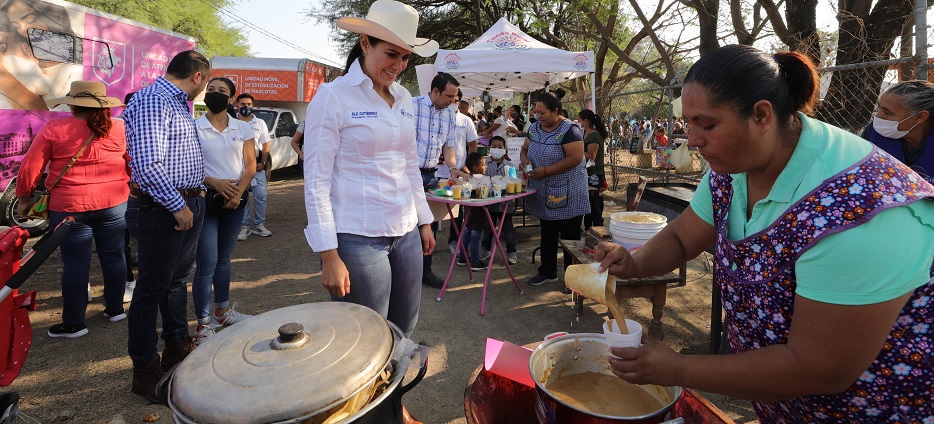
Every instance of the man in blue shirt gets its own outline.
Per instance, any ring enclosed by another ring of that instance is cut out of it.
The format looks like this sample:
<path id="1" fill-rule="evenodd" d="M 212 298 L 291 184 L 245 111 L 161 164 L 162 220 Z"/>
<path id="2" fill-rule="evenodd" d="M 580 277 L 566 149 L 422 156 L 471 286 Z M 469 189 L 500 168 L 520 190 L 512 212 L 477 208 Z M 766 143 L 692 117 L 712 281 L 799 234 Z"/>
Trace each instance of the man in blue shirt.
<path id="1" fill-rule="evenodd" d="M 210 64 L 204 56 L 192 50 L 179 53 L 169 63 L 165 75 L 137 93 L 128 105 L 124 114 L 131 171 L 131 203 L 138 204 L 139 245 L 138 250 L 138 277 L 128 315 L 128 352 L 134 364 L 132 391 L 158 402 L 156 387 L 164 373 L 187 356 L 192 347 L 187 322 L 187 293 L 186 282 L 193 268 L 197 244 L 204 213 L 204 161 L 189 103 L 204 90 L 210 78 Z M 157 315 L 160 311 L 162 316 L 165 345 L 161 358 L 158 352 Z"/>
<path id="2" fill-rule="evenodd" d="M 431 82 L 431 90 L 429 94 L 412 98 L 416 125 L 416 141 L 419 164 L 425 190 L 437 189 L 438 180 L 435 174 L 439 165 L 449 168 L 451 178 L 470 178 L 456 167 L 456 110 L 449 108 L 457 98 L 459 82 L 448 73 L 438 73 Z M 432 256 L 428 255 L 424 257 L 423 270 L 423 284 L 433 288 L 441 288 L 444 282 L 431 271 Z M 438 223 L 432 223 L 432 231 L 437 233 Z M 443 152 L 444 164 L 438 164 Z"/>

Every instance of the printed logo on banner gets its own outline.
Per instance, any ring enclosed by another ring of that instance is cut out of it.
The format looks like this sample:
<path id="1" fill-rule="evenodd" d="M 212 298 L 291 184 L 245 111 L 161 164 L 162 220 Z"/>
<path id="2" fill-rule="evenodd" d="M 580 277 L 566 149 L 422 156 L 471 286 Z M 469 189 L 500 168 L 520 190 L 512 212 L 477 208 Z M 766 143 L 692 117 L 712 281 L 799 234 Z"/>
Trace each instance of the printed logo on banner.
<path id="1" fill-rule="evenodd" d="M 101 40 L 94 40 L 92 43 L 92 52 L 94 63 L 93 70 L 94 74 L 99 80 L 107 85 L 113 85 L 121 81 L 125 74 L 125 70 L 126 44 L 117 42 Z"/>
<path id="2" fill-rule="evenodd" d="M 523 35 L 515 32 L 502 32 L 488 39 L 486 43 L 491 43 L 494 48 L 502 50 L 513 50 L 511 49 L 525 50 L 531 48 L 531 40 Z"/>
<path id="3" fill-rule="evenodd" d="M 575 68 L 582 70 L 586 69 L 588 66 L 589 59 L 586 55 L 582 54 L 579 54 L 574 57 L 575 64 Z"/>
<path id="4" fill-rule="evenodd" d="M 445 56 L 445 64 L 448 69 L 456 69 L 459 67 L 459 63 L 460 57 L 455 53 L 450 53 Z"/>
<path id="5" fill-rule="evenodd" d="M 242 87 L 239 80 L 239 75 L 237 74 L 225 74 L 224 77 L 229 79 L 233 82 L 235 87 Z"/>

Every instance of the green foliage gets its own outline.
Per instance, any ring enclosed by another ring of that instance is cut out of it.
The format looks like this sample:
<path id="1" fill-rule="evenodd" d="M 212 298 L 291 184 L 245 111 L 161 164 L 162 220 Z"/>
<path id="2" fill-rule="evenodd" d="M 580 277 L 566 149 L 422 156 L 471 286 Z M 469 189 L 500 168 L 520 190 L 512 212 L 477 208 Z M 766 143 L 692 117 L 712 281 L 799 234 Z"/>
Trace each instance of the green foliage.
<path id="1" fill-rule="evenodd" d="M 119 1 L 107 0 L 71 0 L 76 4 L 102 11 L 193 37 L 197 39 L 196 49 L 209 58 L 216 56 L 250 56 L 248 43 L 239 28 L 227 24 L 221 19 L 222 15 L 217 8 L 230 10 L 235 3 L 228 0 L 123 0 Z"/>

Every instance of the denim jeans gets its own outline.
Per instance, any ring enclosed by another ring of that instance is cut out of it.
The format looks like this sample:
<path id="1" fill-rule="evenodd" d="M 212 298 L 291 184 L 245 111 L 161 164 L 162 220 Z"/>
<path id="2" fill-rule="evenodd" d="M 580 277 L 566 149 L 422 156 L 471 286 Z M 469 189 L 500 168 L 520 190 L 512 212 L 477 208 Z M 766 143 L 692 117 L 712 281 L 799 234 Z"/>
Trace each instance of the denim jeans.
<path id="1" fill-rule="evenodd" d="M 350 302 L 369 307 L 398 326 L 408 337 L 413 331 L 417 322 L 420 304 L 422 269 L 419 265 L 422 257 L 422 244 L 419 230 L 417 228 L 400 237 L 371 237 L 342 233 L 337 233 L 338 243 L 337 253 L 349 271 L 350 293 L 342 298 L 332 296 L 332 300 Z"/>
<path id="2" fill-rule="evenodd" d="M 128 352 L 135 367 L 141 367 L 158 358 L 157 315 L 162 314 L 162 339 L 171 342 L 183 342 L 188 338 L 187 307 L 187 280 L 193 271 L 198 241 L 204 216 L 205 201 L 203 196 L 185 197 L 186 204 L 194 215 L 192 228 L 179 232 L 175 228 L 177 223 L 172 213 L 160 205 L 150 205 L 140 204 L 138 216 L 138 277 L 128 315 Z"/>
<path id="3" fill-rule="evenodd" d="M 425 174 L 421 174 L 424 191 L 433 190 L 438 188 L 438 179 L 434 173 Z M 423 256 L 423 266 L 424 274 L 426 275 L 431 272 L 432 260 L 432 255 Z M 436 240 L 437 240 L 437 233 L 439 226 L 438 222 L 436 221 L 431 224 L 431 228 Z"/>
<path id="4" fill-rule="evenodd" d="M 253 211 L 252 216 L 249 212 L 249 202 L 247 202 L 247 213 L 244 213 L 242 220 L 242 227 L 251 227 L 251 215 L 252 217 L 252 228 L 264 224 L 266 220 L 267 198 L 267 183 L 265 171 L 258 171 L 254 176 L 253 180 L 256 184 L 251 187 L 253 203 Z"/>
<path id="5" fill-rule="evenodd" d="M 469 259 L 469 263 L 480 262 L 480 244 L 484 233 L 482 229 L 477 229 L 467 228 L 464 240 L 468 242 Z"/>
<path id="6" fill-rule="evenodd" d="M 504 220 L 501 235 L 505 242 L 505 248 L 507 252 L 516 252 L 517 250 L 515 229 L 513 223 L 513 213 L 507 213 L 504 218 Z M 492 250 L 493 238 L 493 234 L 491 230 L 487 230 L 483 232 L 482 244 L 483 248 L 488 251 Z M 495 221 L 502 212 L 495 212 L 491 211 L 491 215 Z"/>
<path id="7" fill-rule="evenodd" d="M 236 244 L 240 226 L 246 207 L 218 213 L 206 210 L 197 249 L 196 270 L 192 285 L 192 296 L 196 316 L 201 324 L 209 322 L 211 292 L 213 287 L 215 308 L 225 308 L 229 306 L 229 297 L 231 274 L 231 267 L 230 260 Z"/>
<path id="8" fill-rule="evenodd" d="M 67 212 L 49 211 L 52 228 L 69 216 L 75 218 L 75 224 L 60 245 L 63 268 L 61 282 L 63 303 L 62 322 L 67 325 L 84 323 L 88 301 L 87 294 L 93 238 L 102 269 L 104 289 L 105 310 L 109 312 L 122 311 L 126 272 L 126 265 L 123 248 L 126 225 L 125 217 L 126 202 L 114 207 L 84 212 Z"/>

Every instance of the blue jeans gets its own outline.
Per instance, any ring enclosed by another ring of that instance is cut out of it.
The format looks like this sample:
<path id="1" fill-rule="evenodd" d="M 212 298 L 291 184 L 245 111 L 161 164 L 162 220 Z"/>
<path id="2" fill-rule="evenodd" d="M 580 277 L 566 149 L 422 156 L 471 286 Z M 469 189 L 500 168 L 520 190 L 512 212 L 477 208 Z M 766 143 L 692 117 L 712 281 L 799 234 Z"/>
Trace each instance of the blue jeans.
<path id="1" fill-rule="evenodd" d="M 197 246 L 204 216 L 205 200 L 203 196 L 185 197 L 186 204 L 194 215 L 193 227 L 182 232 L 175 229 L 177 222 L 170 211 L 158 204 L 146 204 L 138 199 L 133 203 L 139 203 L 138 222 L 138 277 L 128 315 L 128 352 L 135 367 L 141 367 L 158 358 L 157 315 L 162 314 L 162 339 L 168 342 L 185 342 L 188 336 L 187 309 L 187 280 L 193 270 Z"/>
<path id="2" fill-rule="evenodd" d="M 125 215 L 126 203 L 109 208 L 84 212 L 67 212 L 49 211 L 52 228 L 69 216 L 75 218 L 75 224 L 60 245 L 63 268 L 61 282 L 63 303 L 62 322 L 67 325 L 84 323 L 88 301 L 87 294 L 93 238 L 103 273 L 105 310 L 109 312 L 118 312 L 123 310 L 123 296 L 126 279 L 126 265 L 124 253 L 124 238 L 126 227 Z"/>
<path id="3" fill-rule="evenodd" d="M 413 332 L 417 321 L 420 305 L 422 270 L 420 264 L 422 256 L 422 245 L 419 231 L 417 228 L 400 237 L 369 237 L 343 233 L 337 233 L 338 243 L 337 253 L 349 271 L 350 293 L 342 298 L 332 296 L 332 300 L 350 302 L 369 307 L 398 326 L 407 337 Z"/>
<path id="4" fill-rule="evenodd" d="M 212 286 L 214 290 L 214 308 L 225 308 L 229 306 L 229 297 L 231 274 L 231 267 L 230 260 L 236 244 L 240 226 L 246 207 L 218 213 L 206 210 L 197 249 L 197 266 L 192 285 L 192 296 L 196 316 L 200 324 L 209 323 L 210 301 Z"/>
<path id="5" fill-rule="evenodd" d="M 514 214 L 508 213 L 504 216 L 504 220 L 501 235 L 505 242 L 505 248 L 507 252 L 517 252 L 516 239 L 516 234 L 512 219 Z M 482 245 L 485 250 L 491 250 L 493 242 L 493 234 L 491 230 L 487 229 L 483 234 Z M 501 212 L 495 212 L 491 211 L 491 216 L 495 222 Z"/>
<path id="6" fill-rule="evenodd" d="M 480 245 L 483 234 L 483 229 L 477 229 L 467 228 L 464 240 L 468 242 L 469 259 L 469 263 L 480 262 Z"/>
<path id="7" fill-rule="evenodd" d="M 251 186 L 253 204 L 252 223 L 254 228 L 259 225 L 264 224 L 266 220 L 267 198 L 267 183 L 265 171 L 258 171 L 252 180 L 257 184 Z M 244 213 L 242 220 L 242 226 L 247 227 L 251 227 L 250 219 L 251 213 Z M 248 212 L 250 202 L 248 201 L 246 207 Z"/>

